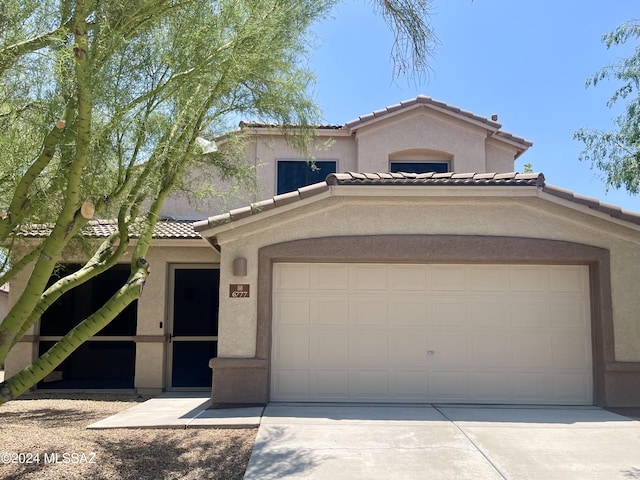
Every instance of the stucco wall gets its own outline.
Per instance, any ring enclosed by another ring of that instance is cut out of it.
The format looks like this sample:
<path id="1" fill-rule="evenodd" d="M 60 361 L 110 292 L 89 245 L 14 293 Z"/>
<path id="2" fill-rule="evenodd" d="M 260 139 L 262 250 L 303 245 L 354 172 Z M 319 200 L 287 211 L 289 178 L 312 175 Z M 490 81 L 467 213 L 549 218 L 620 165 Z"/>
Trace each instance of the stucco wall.
<path id="1" fill-rule="evenodd" d="M 486 145 L 486 172 L 508 172 L 517 170 L 514 166 L 514 159 L 517 152 L 515 148 L 491 138 L 487 138 Z"/>
<path id="2" fill-rule="evenodd" d="M 300 207 L 251 224 L 252 235 L 242 236 L 248 232 L 239 222 L 232 231 L 222 232 L 217 237 L 222 249 L 222 268 L 221 287 L 222 292 L 231 283 L 249 283 L 255 292 L 257 281 L 258 251 L 260 247 L 303 238 L 354 235 L 415 234 L 434 234 L 506 236 L 541 238 L 579 243 L 608 249 L 611 256 L 611 291 L 612 295 L 615 343 L 615 359 L 619 361 L 640 361 L 640 329 L 637 323 L 637 313 L 640 309 L 640 298 L 630 286 L 640 283 L 640 271 L 637 267 L 640 257 L 640 236 L 638 232 L 540 198 L 535 187 L 530 190 L 521 188 L 512 196 L 493 198 L 487 195 L 458 198 L 443 196 L 417 197 L 355 197 L 343 198 L 329 197 L 319 202 L 301 203 Z M 257 300 L 255 295 L 248 299 L 221 298 L 220 313 L 219 357 L 253 357 L 256 348 Z M 230 263 L 235 256 L 247 257 L 249 265 L 248 277 L 241 279 L 230 277 Z M 508 195 L 509 189 L 500 189 Z"/>
<path id="3" fill-rule="evenodd" d="M 389 155 L 395 152 L 410 149 L 427 149 L 448 152 L 454 157 L 451 170 L 459 172 L 486 172 L 485 153 L 486 129 L 451 120 L 451 117 L 429 110 L 423 109 L 412 111 L 400 116 L 389 118 L 359 129 L 357 133 L 358 153 L 358 167 L 360 172 L 388 172 Z"/>
<path id="4" fill-rule="evenodd" d="M 261 200 L 269 198 L 276 194 L 276 161 L 280 159 L 304 159 L 303 155 L 292 147 L 280 135 L 263 135 L 256 138 L 255 150 L 256 162 L 258 166 L 257 172 L 258 178 L 258 195 Z M 337 171 L 355 171 L 358 167 L 356 161 L 356 145 L 352 137 L 334 136 L 324 131 L 314 143 L 311 153 L 316 160 L 337 160 Z"/>
<path id="5" fill-rule="evenodd" d="M 420 155 L 404 158 L 397 152 L 442 152 L 442 156 L 428 159 L 450 160 L 450 169 L 459 173 L 508 172 L 514 171 L 514 159 L 518 149 L 513 145 L 489 136 L 491 132 L 484 127 L 426 107 L 413 109 L 360 125 L 355 131 L 323 129 L 317 130 L 317 138 L 310 152 L 316 160 L 338 160 L 337 172 L 388 172 L 390 157 L 407 160 L 424 160 Z M 245 189 L 235 190 L 230 187 L 230 182 L 222 182 L 212 175 L 204 179 L 215 187 L 217 191 L 234 191 L 226 199 L 208 198 L 197 207 L 188 203 L 186 197 L 175 194 L 166 201 L 163 210 L 164 215 L 187 218 L 201 219 L 258 201 L 270 198 L 276 194 L 276 160 L 281 159 L 300 159 L 304 156 L 292 147 L 278 131 L 258 128 L 246 132 L 253 138 L 246 144 L 245 151 L 247 164 L 256 166 L 256 191 Z M 192 176 L 195 182 L 203 180 L 195 171 Z"/>

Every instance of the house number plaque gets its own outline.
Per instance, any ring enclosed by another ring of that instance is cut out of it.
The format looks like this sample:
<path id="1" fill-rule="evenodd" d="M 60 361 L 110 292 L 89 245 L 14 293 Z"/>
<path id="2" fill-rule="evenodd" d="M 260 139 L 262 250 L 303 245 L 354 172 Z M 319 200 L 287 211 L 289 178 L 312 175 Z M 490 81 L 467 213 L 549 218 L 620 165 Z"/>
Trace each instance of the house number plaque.
<path id="1" fill-rule="evenodd" d="M 230 284 L 230 292 L 229 296 L 232 298 L 250 298 L 250 284 Z"/>

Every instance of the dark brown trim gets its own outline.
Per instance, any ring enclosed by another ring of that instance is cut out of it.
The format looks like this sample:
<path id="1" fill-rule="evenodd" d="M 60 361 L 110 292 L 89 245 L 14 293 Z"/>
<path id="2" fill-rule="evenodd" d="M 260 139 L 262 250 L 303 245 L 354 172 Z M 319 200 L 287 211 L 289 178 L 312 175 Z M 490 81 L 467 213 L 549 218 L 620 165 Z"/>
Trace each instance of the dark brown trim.
<path id="1" fill-rule="evenodd" d="M 267 246 L 259 249 L 256 357 L 265 361 L 261 385 L 254 385 L 256 396 L 269 399 L 269 384 L 272 314 L 272 286 L 273 264 L 277 262 L 313 262 L 426 263 L 575 264 L 588 265 L 590 270 L 592 347 L 593 353 L 594 404 L 611 406 L 629 404 L 627 396 L 636 394 L 616 381 L 616 389 L 608 387 L 614 379 L 608 369 L 615 365 L 614 345 L 609 252 L 605 249 L 577 243 L 544 239 L 511 237 L 442 235 L 377 235 L 373 236 L 351 236 L 304 239 Z M 631 373 L 640 375 L 640 368 L 635 364 L 629 367 L 632 372 L 625 371 L 626 379 Z"/>

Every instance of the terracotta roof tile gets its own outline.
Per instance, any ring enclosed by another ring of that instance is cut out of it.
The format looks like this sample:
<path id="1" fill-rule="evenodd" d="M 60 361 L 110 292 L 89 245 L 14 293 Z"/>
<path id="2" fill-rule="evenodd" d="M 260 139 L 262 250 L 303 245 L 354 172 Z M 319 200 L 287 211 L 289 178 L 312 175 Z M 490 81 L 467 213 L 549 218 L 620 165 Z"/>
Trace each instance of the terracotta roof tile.
<path id="1" fill-rule="evenodd" d="M 493 173 L 457 173 L 453 172 L 435 173 L 431 172 L 422 174 L 408 173 L 382 173 L 364 174 L 352 172 L 329 174 L 326 180 L 328 185 L 446 185 L 456 186 L 467 185 L 501 185 L 524 186 L 544 186 L 544 177 L 541 173 L 531 174 L 522 174 L 515 172 L 497 174 Z"/>
<path id="2" fill-rule="evenodd" d="M 431 172 L 422 174 L 396 172 L 392 173 L 385 172 L 375 173 L 346 172 L 329 174 L 324 182 L 317 183 L 286 194 L 276 196 L 271 199 L 253 204 L 249 209 L 252 214 L 289 204 L 328 191 L 331 186 L 377 186 L 444 186 L 453 187 L 480 186 L 536 187 L 546 193 L 580 204 L 622 220 L 640 225 L 640 214 L 623 210 L 618 207 L 600 202 L 596 199 L 579 195 L 565 189 L 544 184 L 546 179 L 542 173 L 456 173 L 452 172 L 436 173 Z M 195 223 L 194 230 L 199 232 L 248 216 L 247 209 L 240 209 L 240 217 L 235 211 L 211 217 L 207 220 Z"/>
<path id="3" fill-rule="evenodd" d="M 303 199 L 329 190 L 329 186 L 324 182 L 321 182 L 307 186 L 301 187 L 298 191 L 300 198 Z"/>
<path id="4" fill-rule="evenodd" d="M 240 121 L 239 126 L 241 128 L 253 128 L 258 129 L 262 128 L 267 129 L 281 129 L 283 125 L 275 123 L 251 122 Z M 319 124 L 315 125 L 312 125 L 313 128 L 327 130 L 339 130 L 344 128 L 344 126 L 340 124 Z"/>
<path id="5" fill-rule="evenodd" d="M 501 127 L 501 124 L 488 118 L 476 115 L 469 111 L 461 109 L 443 102 L 424 95 L 418 95 L 417 97 L 402 101 L 398 104 L 391 105 L 387 107 L 361 116 L 346 123 L 344 127 L 351 128 L 356 127 L 363 123 L 375 118 L 378 118 L 415 105 L 427 105 L 435 107 L 457 115 L 469 118 L 471 120 L 484 124 L 488 127 L 497 130 Z M 503 133 L 510 135 L 506 132 Z"/>
<path id="6" fill-rule="evenodd" d="M 584 205 L 594 210 L 600 211 L 613 217 L 635 224 L 640 225 L 640 214 L 635 212 L 626 211 L 617 206 L 601 202 L 597 198 L 580 195 L 563 188 L 551 185 L 544 185 L 543 190 L 544 192 L 558 197 L 567 200 Z"/>
<path id="7" fill-rule="evenodd" d="M 156 225 L 153 237 L 155 239 L 196 239 L 200 238 L 193 228 L 193 221 L 189 220 L 177 220 L 161 219 Z M 89 222 L 82 232 L 84 237 L 91 238 L 105 238 L 112 234 L 117 228 L 117 221 L 110 219 L 97 219 Z M 39 225 L 26 226 L 21 233 L 22 236 L 30 238 L 40 238 L 45 237 L 51 233 L 51 226 L 39 224 Z M 133 227 L 130 234 L 133 239 L 139 236 Z"/>
<path id="8" fill-rule="evenodd" d="M 502 125 L 498 122 L 482 116 L 477 115 L 471 112 L 424 95 L 418 95 L 418 96 L 360 116 L 353 120 L 347 122 L 343 125 L 339 124 L 323 124 L 313 125 L 313 127 L 319 130 L 347 130 L 356 129 L 366 122 L 380 118 L 411 107 L 421 105 L 430 106 L 448 113 L 459 116 L 480 124 L 484 126 L 492 132 L 492 135 L 509 142 L 515 143 L 526 149 L 533 145 L 532 142 L 521 137 L 516 136 L 504 130 L 500 130 Z M 241 121 L 239 125 L 241 129 L 243 128 L 264 129 L 281 129 L 282 125 L 274 123 L 250 122 Z"/>

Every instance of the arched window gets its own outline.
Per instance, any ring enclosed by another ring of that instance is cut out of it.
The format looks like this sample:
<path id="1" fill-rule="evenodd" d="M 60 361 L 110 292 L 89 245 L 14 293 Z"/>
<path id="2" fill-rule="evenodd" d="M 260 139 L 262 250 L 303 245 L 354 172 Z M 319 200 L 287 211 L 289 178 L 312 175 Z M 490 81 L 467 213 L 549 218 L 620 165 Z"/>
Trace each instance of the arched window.
<path id="1" fill-rule="evenodd" d="M 395 152 L 389 155 L 389 172 L 421 173 L 434 172 L 441 173 L 448 172 L 453 170 L 453 155 L 449 153 L 440 151 L 424 149 L 414 149 Z"/>

